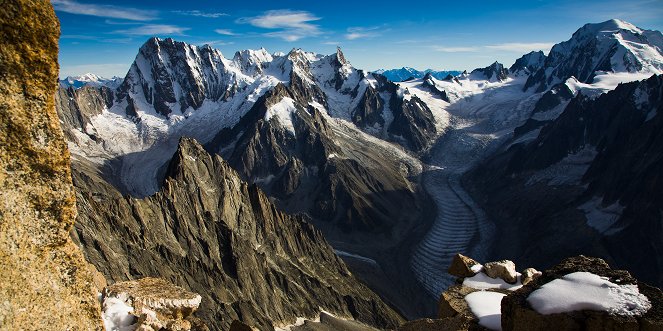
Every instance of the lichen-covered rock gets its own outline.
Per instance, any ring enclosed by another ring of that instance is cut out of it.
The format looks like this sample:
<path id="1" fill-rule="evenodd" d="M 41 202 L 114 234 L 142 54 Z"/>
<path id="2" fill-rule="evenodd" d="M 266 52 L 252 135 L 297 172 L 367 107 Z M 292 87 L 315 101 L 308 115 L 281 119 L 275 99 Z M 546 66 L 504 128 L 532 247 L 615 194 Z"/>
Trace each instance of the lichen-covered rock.
<path id="1" fill-rule="evenodd" d="M 93 276 L 80 251 L 69 238 L 69 232 L 76 216 L 75 200 L 69 165 L 69 156 L 54 106 L 54 96 L 58 74 L 57 58 L 58 52 L 59 23 L 49 1 L 9 0 L 0 4 L 0 118 L 0 269 L 0 330 L 93 330 L 101 328 L 100 312 L 93 284 Z"/>
<path id="2" fill-rule="evenodd" d="M 147 331 L 154 331 L 158 330 L 169 331 L 192 330 L 192 324 L 188 319 L 199 306 L 201 302 L 201 295 L 188 291 L 161 278 L 146 277 L 139 280 L 128 281 L 116 283 L 104 289 L 102 301 L 110 300 L 123 304 L 134 309 L 129 314 L 134 316 L 136 330 Z M 104 304 L 104 315 L 105 321 L 113 309 L 111 305 Z"/>
<path id="3" fill-rule="evenodd" d="M 484 265 L 484 271 L 489 277 L 494 278 L 500 278 L 507 282 L 507 283 L 514 284 L 517 282 L 517 274 L 514 262 L 507 260 L 499 260 L 501 261 L 489 262 Z"/>
<path id="4" fill-rule="evenodd" d="M 566 259 L 551 269 L 543 272 L 542 276 L 532 281 L 518 290 L 511 293 L 502 300 L 502 330 L 548 330 L 552 329 L 563 330 L 663 330 L 663 292 L 659 289 L 640 283 L 625 270 L 613 270 L 603 259 L 580 256 Z M 527 302 L 528 296 L 543 285 L 563 276 L 575 272 L 589 272 L 604 277 L 616 284 L 633 284 L 637 285 L 639 292 L 647 297 L 651 303 L 651 307 L 643 316 L 626 316 L 612 315 L 606 312 L 585 310 L 545 315 L 536 312 Z"/>
<path id="5" fill-rule="evenodd" d="M 541 272 L 533 268 L 527 268 L 521 272 L 521 284 L 526 285 L 535 279 L 541 276 L 542 274 Z"/>
<path id="6" fill-rule="evenodd" d="M 477 272 L 473 271 L 472 267 L 479 265 L 480 263 L 471 258 L 460 254 L 456 254 L 453 259 L 448 269 L 448 273 L 451 275 L 462 278 L 466 277 L 470 277 L 474 276 Z"/>

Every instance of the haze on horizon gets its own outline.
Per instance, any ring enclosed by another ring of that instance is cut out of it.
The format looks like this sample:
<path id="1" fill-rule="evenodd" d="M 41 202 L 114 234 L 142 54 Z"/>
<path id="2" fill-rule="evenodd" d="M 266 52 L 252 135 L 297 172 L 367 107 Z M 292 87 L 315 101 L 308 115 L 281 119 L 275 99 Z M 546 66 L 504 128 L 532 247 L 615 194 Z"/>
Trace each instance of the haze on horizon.
<path id="1" fill-rule="evenodd" d="M 125 0 L 84 2 L 80 0 L 51 0 L 61 22 L 60 57 L 60 76 L 80 75 L 89 72 L 105 77 L 124 76 L 135 57 L 140 46 L 150 37 L 170 38 L 198 45 L 208 44 L 221 50 L 228 59 L 238 50 L 265 48 L 270 52 L 287 52 L 293 48 L 324 54 L 332 54 L 339 45 L 354 67 L 369 70 L 398 68 L 407 66 L 419 69 L 452 70 L 469 70 L 498 61 L 510 66 L 521 54 L 542 49 L 546 54 L 553 44 L 567 40 L 581 25 L 618 18 L 644 29 L 663 30 L 663 0 L 613 1 L 508 1 L 494 2 L 490 1 L 438 2 L 410 7 L 402 2 L 304 2 L 289 0 L 275 2 L 255 1 L 250 3 L 238 2 L 198 1 L 194 2 L 145 0 L 139 3 Z"/>

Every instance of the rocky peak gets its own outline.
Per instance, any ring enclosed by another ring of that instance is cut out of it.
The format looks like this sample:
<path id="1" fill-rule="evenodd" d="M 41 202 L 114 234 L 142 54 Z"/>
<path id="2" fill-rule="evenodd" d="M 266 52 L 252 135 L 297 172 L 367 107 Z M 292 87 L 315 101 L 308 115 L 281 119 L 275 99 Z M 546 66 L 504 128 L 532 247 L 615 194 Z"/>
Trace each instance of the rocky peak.
<path id="1" fill-rule="evenodd" d="M 131 99 L 126 101 L 132 105 L 151 105 L 154 110 L 148 109 L 138 109 L 147 112 L 155 111 L 162 116 L 169 116 L 172 112 L 183 113 L 190 107 L 195 110 L 201 106 L 206 98 L 215 101 L 231 97 L 236 92 L 237 87 L 252 81 L 251 76 L 261 70 L 261 61 L 271 58 L 265 51 L 247 52 L 245 57 L 240 56 L 236 62 L 237 68 L 233 68 L 234 62 L 225 59 L 221 52 L 208 46 L 199 47 L 170 39 L 150 38 L 140 49 L 138 54 L 118 92 L 118 100 Z M 136 112 L 135 108 L 132 113 Z"/>
<path id="2" fill-rule="evenodd" d="M 251 50 L 249 49 L 236 52 L 232 60 L 245 72 L 252 75 L 262 73 L 264 68 L 273 60 L 272 54 L 268 53 L 266 49 L 261 48 L 258 50 Z"/>
<path id="3" fill-rule="evenodd" d="M 529 74 L 534 72 L 543 66 L 546 58 L 545 54 L 541 51 L 533 51 L 524 55 L 515 61 L 515 62 L 509 69 L 510 73 L 515 73 L 519 71 L 524 71 Z"/>
<path id="4" fill-rule="evenodd" d="M 344 55 L 340 47 L 337 46 L 336 57 L 337 60 L 339 65 L 342 66 L 349 64 Z"/>
<path id="5" fill-rule="evenodd" d="M 502 81 L 507 78 L 508 72 L 500 62 L 495 62 L 487 67 L 483 68 L 479 68 L 472 71 L 471 74 L 475 75 L 479 75 L 482 79 L 486 79 L 490 81 Z"/>

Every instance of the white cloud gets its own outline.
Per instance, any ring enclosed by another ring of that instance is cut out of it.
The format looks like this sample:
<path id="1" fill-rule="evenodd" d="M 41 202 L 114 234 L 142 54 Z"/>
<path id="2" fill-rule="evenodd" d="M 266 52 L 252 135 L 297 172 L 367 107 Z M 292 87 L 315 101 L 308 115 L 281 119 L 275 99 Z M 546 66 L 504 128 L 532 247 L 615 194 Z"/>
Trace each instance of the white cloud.
<path id="1" fill-rule="evenodd" d="M 85 15 L 101 17 L 139 21 L 146 21 L 153 20 L 157 18 L 156 12 L 131 8 L 108 5 L 88 4 L 79 3 L 72 0 L 51 0 L 55 10 L 72 14 Z"/>
<path id="2" fill-rule="evenodd" d="M 219 46 L 232 45 L 235 43 L 233 42 L 229 42 L 221 40 L 212 40 L 210 41 L 205 41 L 198 44 L 200 45 L 204 45 L 206 44 L 212 46 Z"/>
<path id="3" fill-rule="evenodd" d="M 264 34 L 267 36 L 279 38 L 289 41 L 295 41 L 307 37 L 317 36 L 321 34 L 319 26 L 315 24 L 310 23 L 321 19 L 306 11 L 278 10 L 270 10 L 259 16 L 253 17 L 246 17 L 238 19 L 236 22 L 242 24 L 249 24 L 256 27 L 268 29 L 280 30 Z"/>
<path id="4" fill-rule="evenodd" d="M 500 44 L 479 46 L 433 46 L 433 49 L 440 52 L 454 53 L 467 52 L 480 52 L 489 50 L 511 52 L 522 54 L 532 51 L 537 51 L 542 50 L 545 54 L 551 49 L 554 44 L 552 43 L 504 43 Z"/>
<path id="5" fill-rule="evenodd" d="M 365 38 L 369 38 L 374 37 L 379 35 L 378 31 L 379 27 L 352 27 L 347 29 L 347 33 L 348 32 L 344 37 L 348 40 L 353 40 Z"/>
<path id="6" fill-rule="evenodd" d="M 173 11 L 173 13 L 182 15 L 209 18 L 217 18 L 225 16 L 230 16 L 226 13 L 218 12 L 205 12 L 198 10 L 188 10 L 184 11 L 181 10 Z"/>
<path id="7" fill-rule="evenodd" d="M 141 36 L 168 35 L 183 35 L 185 31 L 190 29 L 186 28 L 172 25 L 156 24 L 147 24 L 134 28 L 114 31 L 114 33 L 129 35 Z"/>
<path id="8" fill-rule="evenodd" d="M 327 42 L 323 42 L 320 44 L 326 45 L 330 45 L 334 46 L 339 45 L 342 43 L 338 41 L 325 41 Z"/>
<path id="9" fill-rule="evenodd" d="M 454 53 L 465 52 L 476 52 L 480 51 L 481 47 L 471 46 L 457 46 L 453 47 L 447 46 L 434 46 L 433 49 L 440 52 Z"/>
<path id="10" fill-rule="evenodd" d="M 230 36 L 234 36 L 237 34 L 227 29 L 215 29 L 214 31 L 218 34 L 223 35 Z"/>
<path id="11" fill-rule="evenodd" d="M 538 51 L 540 50 L 546 53 L 551 49 L 554 43 L 505 43 L 501 44 L 484 46 L 489 49 L 520 53 L 526 53 L 532 51 Z"/>

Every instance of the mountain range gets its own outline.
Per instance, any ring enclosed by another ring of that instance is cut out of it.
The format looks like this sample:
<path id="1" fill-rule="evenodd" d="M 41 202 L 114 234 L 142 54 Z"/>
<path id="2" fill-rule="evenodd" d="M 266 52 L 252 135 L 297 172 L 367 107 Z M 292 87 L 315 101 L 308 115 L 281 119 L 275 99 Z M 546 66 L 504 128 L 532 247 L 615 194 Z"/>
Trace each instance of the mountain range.
<path id="1" fill-rule="evenodd" d="M 467 252 L 482 260 L 508 257 L 518 263 L 545 268 L 562 257 L 590 252 L 655 284 L 663 284 L 661 199 L 659 115 L 663 67 L 663 35 L 618 20 L 586 25 L 550 51 L 525 54 L 509 67 L 495 62 L 483 68 L 439 76 L 429 72 L 400 83 L 400 72 L 367 72 L 353 67 L 341 51 L 326 56 L 294 49 L 286 54 L 272 54 L 264 49 L 238 51 L 230 59 L 208 45 L 200 47 L 169 39 L 150 38 L 141 48 L 121 84 L 60 84 L 55 103 L 71 150 L 79 214 L 73 236 L 91 262 L 110 280 L 121 280 L 143 276 L 161 276 L 208 294 L 202 317 L 215 329 L 227 328 L 233 318 L 263 329 L 286 324 L 325 310 L 381 328 L 395 327 L 404 319 L 431 315 L 440 293 L 455 281 L 445 271 L 456 252 Z"/>
<path id="2" fill-rule="evenodd" d="M 427 69 L 422 71 L 409 67 L 403 67 L 399 69 L 380 69 L 373 72 L 379 74 L 394 82 L 399 82 L 407 80 L 414 79 L 423 78 L 426 74 L 430 74 L 437 79 L 443 79 L 449 76 L 454 76 L 458 75 L 462 73 L 461 71 L 452 70 L 446 71 L 436 71 L 431 69 Z"/>

